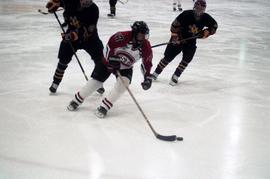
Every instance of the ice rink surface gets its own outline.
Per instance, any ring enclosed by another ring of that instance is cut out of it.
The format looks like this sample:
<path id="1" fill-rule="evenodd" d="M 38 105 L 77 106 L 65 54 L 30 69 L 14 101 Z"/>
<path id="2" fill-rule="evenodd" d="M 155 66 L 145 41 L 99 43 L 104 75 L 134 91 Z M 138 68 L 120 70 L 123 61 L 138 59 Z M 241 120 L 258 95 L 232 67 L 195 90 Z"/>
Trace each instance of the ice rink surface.
<path id="1" fill-rule="evenodd" d="M 96 93 L 88 98 L 77 112 L 68 112 L 66 107 L 75 94 L 86 82 L 82 73 L 75 59 L 70 63 L 56 95 L 49 95 L 49 89 L 56 66 L 61 30 L 53 15 L 40 15 L 36 9 L 44 9 L 46 1 L 22 0 L 0 0 L 0 7 L 0 134 L 0 179 L 266 179 L 270 178 L 270 96 L 270 48 L 270 0 L 208 0 L 207 12 L 217 20 L 219 28 L 216 34 L 204 40 L 198 40 L 196 55 L 180 79 L 180 83 L 173 87 L 168 84 L 171 76 L 180 61 L 181 54 L 167 67 L 149 91 L 143 91 L 140 85 L 143 79 L 139 69 L 140 62 L 135 65 L 132 84 L 130 88 L 155 129 L 163 135 L 176 135 L 185 137 L 183 142 L 164 142 L 155 138 L 128 93 L 124 94 L 104 119 L 99 119 L 93 114 L 103 97 Z M 132 23 L 136 20 L 145 20 L 150 28 L 150 40 L 153 45 L 168 41 L 170 34 L 170 25 L 179 12 L 172 12 L 172 2 L 168 0 L 131 0 L 125 5 L 117 3 L 117 16 L 113 19 L 106 17 L 109 10 L 109 2 L 104 0 L 95 0 L 100 9 L 98 29 L 102 42 L 106 44 L 109 36 L 118 31 L 129 30 Z M 93 62 L 85 52 L 78 51 L 78 56 L 89 77 L 93 67 Z M 166 46 L 154 48 L 153 71 L 163 54 Z M 116 81 L 112 75 L 105 83 L 106 95 Z M 190 9 L 194 5 L 191 0 L 182 0 L 182 9 Z M 58 16 L 63 17 L 60 11 Z"/>

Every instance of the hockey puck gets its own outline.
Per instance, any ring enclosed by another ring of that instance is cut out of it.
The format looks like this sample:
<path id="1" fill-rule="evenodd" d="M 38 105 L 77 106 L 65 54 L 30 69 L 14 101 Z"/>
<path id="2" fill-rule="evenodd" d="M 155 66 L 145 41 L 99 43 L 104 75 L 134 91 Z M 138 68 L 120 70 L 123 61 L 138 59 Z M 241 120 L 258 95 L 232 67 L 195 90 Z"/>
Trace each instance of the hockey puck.
<path id="1" fill-rule="evenodd" d="M 177 137 L 176 140 L 181 141 L 183 141 L 183 137 Z"/>

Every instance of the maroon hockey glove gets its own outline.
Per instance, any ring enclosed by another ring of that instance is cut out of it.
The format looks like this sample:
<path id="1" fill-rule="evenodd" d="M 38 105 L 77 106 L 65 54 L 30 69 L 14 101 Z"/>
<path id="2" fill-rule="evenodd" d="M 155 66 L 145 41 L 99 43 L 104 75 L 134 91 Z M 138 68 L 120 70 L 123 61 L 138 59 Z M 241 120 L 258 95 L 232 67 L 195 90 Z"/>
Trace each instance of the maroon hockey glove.
<path id="1" fill-rule="evenodd" d="M 210 36 L 210 32 L 209 29 L 206 29 L 202 30 L 199 34 L 199 38 L 205 39 L 206 38 Z"/>
<path id="2" fill-rule="evenodd" d="M 72 32 L 66 33 L 64 34 L 63 32 L 61 35 L 63 39 L 63 40 L 67 41 L 71 40 L 69 41 L 74 41 L 78 40 L 78 34 L 74 31 L 70 31 Z"/>
<path id="3" fill-rule="evenodd" d="M 170 42 L 174 45 L 179 45 L 180 43 L 180 39 L 178 35 L 179 34 L 173 33 L 172 32 Z"/>
<path id="4" fill-rule="evenodd" d="M 48 12 L 52 13 L 56 11 L 60 6 L 60 0 L 49 0 L 47 4 L 46 5 L 47 10 L 48 8 Z"/>
<path id="5" fill-rule="evenodd" d="M 152 82 L 152 78 L 149 76 L 147 76 L 147 78 L 146 76 L 144 80 L 141 84 L 141 85 L 144 90 L 148 90 L 151 86 Z"/>
<path id="6" fill-rule="evenodd" d="M 112 56 L 108 58 L 108 62 L 107 67 L 108 71 L 114 73 L 119 70 L 120 70 L 120 58 L 116 56 Z"/>

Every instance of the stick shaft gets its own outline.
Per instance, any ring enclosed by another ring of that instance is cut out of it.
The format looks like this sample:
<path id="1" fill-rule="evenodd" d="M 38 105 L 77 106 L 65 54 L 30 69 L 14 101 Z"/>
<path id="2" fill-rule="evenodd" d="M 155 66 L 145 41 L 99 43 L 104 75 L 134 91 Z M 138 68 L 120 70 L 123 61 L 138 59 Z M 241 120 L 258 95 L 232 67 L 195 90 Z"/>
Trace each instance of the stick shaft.
<path id="1" fill-rule="evenodd" d="M 162 43 L 151 46 L 151 48 L 153 48 L 161 46 L 170 44 L 172 42 L 164 42 L 166 43 Z M 198 38 L 198 35 L 190 37 L 189 37 L 185 39 L 182 39 L 180 42 L 180 43 L 185 41 L 193 39 Z"/>
<path id="2" fill-rule="evenodd" d="M 119 71 L 117 71 L 117 74 L 120 79 L 122 83 L 125 87 L 133 100 L 141 113 L 143 116 L 148 125 L 155 136 L 157 138 L 164 141 L 173 141 L 177 140 L 177 136 L 176 135 L 166 136 L 160 134 L 155 131 L 155 130 L 148 119 L 147 118 L 147 117 L 144 112 L 135 98 L 133 94 L 129 88 L 125 83 L 124 80 Z"/>
<path id="3" fill-rule="evenodd" d="M 133 100 L 141 113 L 147 123 L 151 130 L 154 134 L 156 137 L 157 135 L 157 133 L 154 129 L 150 122 L 147 118 L 147 117 L 137 101 L 133 94 L 129 88 L 125 83 L 124 80 L 119 71 L 117 71 L 117 74 L 120 79 L 122 83 L 125 87 Z"/>

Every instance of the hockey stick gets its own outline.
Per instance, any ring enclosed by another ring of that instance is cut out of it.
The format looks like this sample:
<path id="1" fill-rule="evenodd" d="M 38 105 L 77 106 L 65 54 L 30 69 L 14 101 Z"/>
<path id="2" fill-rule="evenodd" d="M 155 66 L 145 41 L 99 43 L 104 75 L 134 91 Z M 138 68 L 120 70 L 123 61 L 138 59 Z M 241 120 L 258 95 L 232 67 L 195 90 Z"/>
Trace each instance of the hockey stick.
<path id="1" fill-rule="evenodd" d="M 42 11 L 41 9 L 38 9 L 38 12 L 44 15 L 46 15 L 50 14 L 50 13 Z M 56 11 L 61 11 L 65 9 L 59 9 Z"/>
<path id="2" fill-rule="evenodd" d="M 162 43 L 151 46 L 151 48 L 153 48 L 161 46 L 170 44 L 172 42 L 164 42 L 166 43 Z M 182 39 L 179 43 L 189 40 L 194 39 L 199 37 L 199 35 L 195 35 L 197 36 L 193 36 L 185 39 Z"/>
<path id="3" fill-rule="evenodd" d="M 88 81 L 88 77 L 87 77 L 83 68 L 79 59 L 73 46 L 70 40 L 68 40 L 68 42 L 70 46 L 77 61 L 81 69 L 86 80 L 87 81 Z M 57 12 L 53 12 L 54 15 L 57 20 L 57 21 L 61 28 L 63 33 L 66 34 L 66 33 L 59 19 L 57 14 L 55 13 Z M 44 15 L 50 14 L 46 12 L 45 12 L 40 9 L 38 9 L 38 12 Z M 64 9 L 58 9 L 60 10 L 56 10 L 59 11 Z"/>
<path id="4" fill-rule="evenodd" d="M 145 114 L 137 101 L 129 88 L 125 83 L 124 80 L 119 71 L 117 71 L 117 75 L 118 75 L 122 83 L 125 87 L 133 100 L 143 116 L 148 125 L 155 136 L 157 138 L 161 140 L 168 141 L 177 141 L 175 140 L 182 141 L 183 139 L 183 137 L 178 137 L 175 135 L 165 136 L 158 133 L 157 133 L 153 127 Z"/>
<path id="5" fill-rule="evenodd" d="M 151 46 L 151 48 L 159 47 L 160 46 L 167 45 L 171 42 L 164 42 L 166 43 L 162 43 Z"/>
<path id="6" fill-rule="evenodd" d="M 120 3 L 124 5 L 125 4 L 129 1 L 127 0 L 118 0 Z"/>
<path id="7" fill-rule="evenodd" d="M 70 46 L 77 61 L 80 67 L 82 72 L 83 72 L 84 78 L 85 76 L 86 81 L 88 81 L 88 79 L 83 68 L 79 59 L 73 46 L 70 40 L 68 40 L 68 42 Z M 63 33 L 66 34 L 65 30 L 64 30 L 63 26 L 62 26 L 57 14 L 55 13 L 57 12 L 53 12 L 53 15 L 54 13 L 56 20 L 57 18 L 58 23 L 61 28 Z"/>

